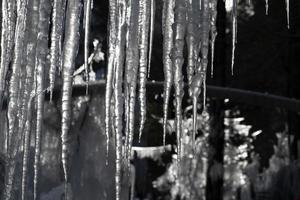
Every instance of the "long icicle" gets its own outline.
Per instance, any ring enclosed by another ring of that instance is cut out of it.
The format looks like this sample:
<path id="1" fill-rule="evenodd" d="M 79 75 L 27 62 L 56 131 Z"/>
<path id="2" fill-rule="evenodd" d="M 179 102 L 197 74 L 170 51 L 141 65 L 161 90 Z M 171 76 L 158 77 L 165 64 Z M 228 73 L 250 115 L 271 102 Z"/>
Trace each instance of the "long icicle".
<path id="1" fill-rule="evenodd" d="M 22 200 L 25 200 L 27 191 L 27 184 L 28 162 L 28 158 L 30 142 L 31 122 L 31 113 L 32 105 L 31 97 L 33 90 L 35 63 L 36 65 L 36 56 L 37 34 L 37 28 L 39 20 L 39 0 L 34 0 L 29 2 L 28 8 L 29 12 L 28 13 L 28 23 L 27 27 L 29 27 L 26 34 L 28 38 L 27 50 L 26 61 L 27 61 L 26 66 L 26 70 L 25 89 L 23 98 L 23 102 L 22 109 L 23 109 L 22 114 L 24 118 L 25 128 L 18 131 L 20 133 L 24 132 L 23 141 L 23 156 L 22 179 Z M 29 106 L 28 104 L 29 101 Z"/>
<path id="2" fill-rule="evenodd" d="M 88 66 L 89 50 L 89 46 L 90 28 L 91 10 L 91 0 L 87 0 L 85 1 L 84 22 L 84 65 L 85 69 L 86 83 L 86 95 L 88 92 L 89 74 L 88 70 Z"/>
<path id="3" fill-rule="evenodd" d="M 114 125 L 116 141 L 116 171 L 115 175 L 116 193 L 116 200 L 121 200 L 121 171 L 122 149 L 122 127 L 123 119 L 122 121 L 123 111 L 123 101 L 122 92 L 123 74 L 124 54 L 125 36 L 124 32 L 125 18 L 126 11 L 125 13 L 126 5 L 125 0 L 120 0 L 117 6 L 118 10 L 118 18 L 117 35 L 116 50 L 115 69 L 114 97 L 115 101 L 114 114 L 115 116 Z"/>
<path id="4" fill-rule="evenodd" d="M 68 138 L 71 120 L 71 107 L 72 85 L 73 74 L 75 63 L 75 59 L 78 52 L 79 42 L 79 30 L 80 22 L 81 4 L 79 0 L 68 0 L 66 18 L 65 37 L 63 53 L 63 77 L 62 100 L 62 122 L 61 120 L 62 126 L 61 130 L 62 150 L 62 161 L 64 174 L 65 184 L 65 199 L 68 199 L 68 190 L 67 186 L 69 179 L 69 157 L 70 151 L 69 147 Z"/>
<path id="5" fill-rule="evenodd" d="M 126 9 L 126 44 L 125 48 L 126 50 L 125 54 L 126 58 L 125 67 L 124 86 L 124 90 L 125 106 L 124 104 L 125 111 L 124 116 L 125 114 L 125 124 L 126 122 L 125 129 L 125 143 L 124 150 L 125 154 L 124 159 L 125 160 L 124 162 L 126 166 L 129 166 L 129 161 L 127 153 L 128 153 L 129 143 L 129 82 L 130 80 L 129 71 L 131 67 L 127 64 L 129 60 L 128 56 L 131 49 L 129 47 L 129 39 L 131 32 L 130 28 L 131 16 L 132 11 L 131 8 L 132 2 L 131 0 L 127 0 Z"/>
<path id="6" fill-rule="evenodd" d="M 63 12 L 65 4 L 64 0 L 55 0 L 53 1 L 52 20 L 52 25 L 51 34 L 50 39 L 51 37 L 50 56 L 50 69 L 49 73 L 50 89 L 50 101 L 52 100 L 53 92 L 55 84 L 55 80 L 57 71 L 60 65 L 61 47 L 62 34 L 63 28 Z"/>
<path id="7" fill-rule="evenodd" d="M 128 46 L 126 49 L 126 57 L 125 74 L 126 88 L 128 96 L 128 110 L 129 114 L 127 120 L 128 120 L 127 124 L 128 128 L 127 129 L 128 139 L 126 147 L 127 161 L 129 161 L 131 154 L 132 144 L 134 133 L 134 124 L 135 116 L 134 116 L 136 97 L 137 76 L 138 70 L 139 56 L 138 45 L 139 39 L 138 41 L 139 28 L 138 24 L 139 10 L 139 4 L 138 0 L 131 0 L 130 15 L 130 21 L 128 33 Z"/>
<path id="8" fill-rule="evenodd" d="M 181 146 L 182 140 L 182 109 L 183 87 L 183 82 L 182 67 L 184 60 L 183 53 L 185 33 L 186 31 L 186 0 L 176 0 L 175 4 L 174 23 L 173 29 L 174 33 L 174 44 L 172 57 L 174 68 L 173 72 L 174 72 L 175 99 L 174 103 L 175 103 L 176 112 L 175 119 L 176 123 L 177 145 L 177 149 L 178 163 L 180 162 L 181 156 L 182 144 Z"/>
<path id="9" fill-rule="evenodd" d="M 196 32 L 195 31 L 196 27 L 195 26 L 195 22 L 193 10 L 193 1 L 189 2 L 188 3 L 188 10 L 187 14 L 188 18 L 187 31 L 186 39 L 187 47 L 187 75 L 188 83 L 189 87 L 190 87 L 194 73 L 195 63 L 195 56 L 196 40 L 195 36 Z"/>
<path id="10" fill-rule="evenodd" d="M 36 68 L 37 72 L 36 78 L 37 84 L 36 93 L 38 94 L 37 99 L 37 111 L 36 126 L 35 145 L 34 168 L 34 200 L 38 199 L 38 187 L 37 189 L 38 184 L 39 174 L 40 162 L 41 140 L 43 125 L 43 121 L 44 99 L 44 95 L 40 94 L 44 89 L 44 75 L 45 71 L 46 57 L 48 53 L 48 40 L 49 24 L 51 8 L 51 4 L 49 0 L 40 0 L 39 16 L 38 31 L 36 56 L 37 60 Z"/>
<path id="11" fill-rule="evenodd" d="M 237 40 L 237 0 L 233 0 L 232 9 L 232 49 L 231 66 L 231 72 L 233 76 L 234 73 L 234 63 L 235 55 L 235 51 Z"/>
<path id="12" fill-rule="evenodd" d="M 154 31 L 155 21 L 155 15 L 156 5 L 155 0 L 151 0 L 150 11 L 150 31 L 149 48 L 148 65 L 148 72 L 147 76 L 148 78 L 150 77 L 151 63 L 152 54 L 153 44 Z"/>
<path id="13" fill-rule="evenodd" d="M 173 84 L 173 64 L 170 56 L 173 46 L 173 31 L 172 26 L 174 22 L 174 9 L 175 1 L 173 0 L 165 0 L 164 2 L 163 9 L 164 13 L 163 14 L 163 23 L 161 24 L 164 24 L 162 32 L 163 32 L 163 54 L 164 76 L 164 93 L 163 114 L 163 143 L 165 147 L 166 139 L 166 130 L 167 126 L 168 110 L 171 88 Z"/>
<path id="14" fill-rule="evenodd" d="M 146 91 L 147 69 L 147 63 L 148 49 L 149 41 L 148 43 L 149 33 L 150 10 L 149 1 L 147 0 L 140 0 L 139 3 L 140 8 L 139 13 L 140 14 L 139 19 L 140 33 L 139 40 L 140 38 L 139 45 L 139 52 L 140 56 L 139 65 L 139 92 L 140 114 L 140 118 L 139 137 L 139 141 L 140 141 L 144 127 L 144 126 L 146 119 Z"/>
<path id="15" fill-rule="evenodd" d="M 106 143 L 106 154 L 108 157 L 108 150 L 110 137 L 111 117 L 111 102 L 112 90 L 113 78 L 114 66 L 115 54 L 116 33 L 116 0 L 110 0 L 109 3 L 109 40 L 108 58 L 107 77 L 106 81 L 105 102 L 105 123 Z"/>
<path id="16" fill-rule="evenodd" d="M 30 146 L 31 128 L 32 112 L 33 96 L 31 96 L 28 103 L 28 108 L 26 120 L 25 124 L 24 137 L 23 144 L 24 148 L 23 157 L 22 178 L 22 182 L 21 195 L 22 200 L 25 200 L 26 198 L 27 190 L 27 186 L 28 168 L 29 152 Z"/>
<path id="17" fill-rule="evenodd" d="M 24 53 L 24 41 L 26 22 L 27 4 L 27 0 L 17 0 L 17 18 L 15 31 L 14 42 L 14 57 L 12 63 L 12 73 L 10 81 L 9 90 L 9 101 L 7 114 L 8 118 L 8 136 L 7 140 L 8 154 L 6 169 L 5 174 L 5 182 L 4 199 L 7 200 L 14 199 L 13 187 L 15 171 L 16 167 L 16 157 L 19 147 L 19 138 L 17 134 L 18 130 L 18 120 L 17 115 L 19 108 L 18 99 L 19 95 L 20 77 L 20 73 L 21 67 L 23 63 Z"/>
<path id="18" fill-rule="evenodd" d="M 217 35 L 217 29 L 216 25 L 217 15 L 217 0 L 212 0 L 211 3 L 211 9 L 210 13 L 211 13 L 210 19 L 211 27 L 210 26 L 211 30 L 210 32 L 211 38 L 210 42 L 211 44 L 211 77 L 213 77 L 214 69 L 214 58 L 215 42 Z"/>

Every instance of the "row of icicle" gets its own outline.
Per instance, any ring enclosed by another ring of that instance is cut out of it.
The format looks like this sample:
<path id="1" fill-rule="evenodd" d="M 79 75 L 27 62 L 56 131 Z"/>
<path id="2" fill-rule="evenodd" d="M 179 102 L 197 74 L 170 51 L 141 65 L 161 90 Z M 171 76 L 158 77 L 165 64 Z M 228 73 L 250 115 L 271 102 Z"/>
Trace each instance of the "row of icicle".
<path id="1" fill-rule="evenodd" d="M 2 0 L 2 7 L 0 90 L 0 102 L 2 106 L 5 91 L 8 91 L 8 130 L 6 135 L 7 163 L 4 199 L 13 199 L 14 178 L 16 167 L 16 156 L 21 145 L 23 152 L 22 185 L 22 199 L 26 199 L 29 149 L 31 132 L 35 133 L 34 180 L 34 199 L 38 199 L 38 181 L 39 173 L 44 96 L 46 89 L 50 91 L 50 99 L 52 99 L 56 76 L 61 75 L 63 80 L 62 95 L 62 122 L 61 129 L 62 151 L 62 160 L 65 183 L 69 181 L 69 151 L 68 137 L 71 119 L 71 107 L 72 81 L 76 55 L 78 50 L 81 7 L 81 0 Z M 139 141 L 140 140 L 146 119 L 146 82 L 149 77 L 154 33 L 155 13 L 155 0 L 109 0 L 109 11 L 108 62 L 105 101 L 105 131 L 107 138 L 107 152 L 111 135 L 115 136 L 116 156 L 116 199 L 120 199 L 122 164 L 128 169 L 131 155 L 134 132 L 135 103 L 137 98 L 140 105 Z M 187 75 L 189 95 L 193 102 L 193 128 L 192 143 L 193 149 L 197 127 L 197 101 L 200 93 L 203 97 L 203 110 L 205 110 L 206 88 L 206 77 L 208 64 L 209 50 L 211 59 L 211 76 L 213 76 L 214 50 L 214 45 L 217 34 L 216 22 L 217 18 L 217 0 L 164 0 L 162 14 L 163 53 L 162 57 L 164 69 L 163 141 L 164 146 L 166 142 L 166 130 L 171 89 L 174 85 L 175 96 L 174 100 L 176 128 L 178 162 L 183 155 L 182 142 L 184 132 L 182 128 L 182 101 L 184 93 L 184 88 L 182 68 L 184 61 L 184 46 L 187 45 Z M 92 0 L 84 0 L 84 61 L 86 80 L 88 84 L 89 33 L 92 4 Z M 237 39 L 237 0 L 232 0 L 232 74 L 233 70 L 235 46 Z M 45 84 L 45 69 L 49 53 L 50 57 L 49 83 Z M 289 0 L 286 0 L 288 26 L 289 28 Z M 125 118 L 125 126 L 123 129 L 123 111 Z M 268 8 L 268 1 L 266 0 L 266 13 Z M 9 87 L 6 86 L 6 80 L 9 80 Z M 122 138 L 125 132 L 125 138 L 124 143 Z"/>
<path id="2" fill-rule="evenodd" d="M 6 132 L 6 142 L 7 158 L 5 180 L 5 187 L 2 199 L 8 200 L 16 198 L 15 189 L 17 164 L 16 157 L 21 149 L 23 156 L 22 167 L 21 200 L 27 199 L 28 191 L 28 178 L 30 141 L 31 133 L 34 133 L 35 143 L 34 160 L 33 199 L 39 199 L 38 186 L 40 170 L 41 140 L 43 128 L 44 92 L 50 91 L 51 101 L 54 88 L 56 75 L 61 74 L 63 80 L 62 95 L 62 124 L 61 129 L 62 151 L 62 160 L 65 182 L 69 182 L 69 167 L 68 156 L 69 152 L 68 135 L 71 118 L 71 107 L 72 77 L 78 49 L 81 7 L 81 0 L 4 0 L 2 3 L 1 53 L 0 84 L 0 103 L 2 103 L 7 90 L 8 108 L 7 114 L 8 120 L 8 129 Z M 48 60 L 48 55 L 50 55 L 50 68 L 49 73 L 45 71 Z M 85 13 L 90 14 L 91 3 L 89 3 Z M 45 77 L 48 73 L 50 82 L 46 84 Z M 85 37 L 88 37 L 88 28 L 85 27 L 86 31 Z"/>

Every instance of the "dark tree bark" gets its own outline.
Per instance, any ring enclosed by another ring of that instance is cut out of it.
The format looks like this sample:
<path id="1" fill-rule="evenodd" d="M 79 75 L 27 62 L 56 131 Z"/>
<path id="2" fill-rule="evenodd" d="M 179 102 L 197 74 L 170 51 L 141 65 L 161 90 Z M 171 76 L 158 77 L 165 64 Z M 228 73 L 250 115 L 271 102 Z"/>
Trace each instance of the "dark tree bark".
<path id="1" fill-rule="evenodd" d="M 298 37 L 291 37 L 300 35 L 300 24 L 299 20 L 300 16 L 299 14 L 300 6 L 300 2 L 296 0 L 290 0 L 290 28 L 288 31 L 290 36 L 288 39 L 288 45 L 287 58 L 286 56 L 287 62 L 287 71 L 288 79 L 287 77 L 288 82 L 287 87 L 288 85 L 288 96 L 292 98 L 300 99 L 300 78 L 299 80 L 300 74 L 299 65 L 300 45 Z M 290 150 L 291 160 L 300 159 L 300 151 L 299 153 L 300 147 L 300 117 L 299 113 L 293 112 L 288 112 L 288 127 L 290 136 L 292 136 L 295 138 L 291 142 Z"/>
<path id="2" fill-rule="evenodd" d="M 216 100 L 212 99 L 210 102 L 209 111 L 211 116 L 211 120 L 210 125 L 211 129 L 209 137 L 209 143 L 208 164 L 207 175 L 206 198 L 208 200 L 223 200 L 223 166 L 224 144 L 224 100 Z M 225 70 L 226 46 L 225 35 L 226 17 L 225 4 L 223 0 L 218 0 L 217 11 L 218 9 L 217 22 L 217 30 L 218 34 L 216 40 L 215 60 L 214 67 L 215 65 L 214 79 L 209 81 L 216 85 L 224 86 Z"/>

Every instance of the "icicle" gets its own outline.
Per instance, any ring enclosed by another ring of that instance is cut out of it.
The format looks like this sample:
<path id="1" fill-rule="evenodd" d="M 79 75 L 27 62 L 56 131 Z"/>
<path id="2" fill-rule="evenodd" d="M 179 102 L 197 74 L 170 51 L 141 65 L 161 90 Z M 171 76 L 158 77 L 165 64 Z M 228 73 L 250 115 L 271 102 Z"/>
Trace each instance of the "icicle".
<path id="1" fill-rule="evenodd" d="M 127 131 L 126 135 L 128 140 L 126 140 L 127 144 L 125 144 L 127 161 L 129 161 L 131 156 L 132 143 L 133 139 L 134 131 L 135 109 L 136 95 L 137 77 L 139 58 L 138 44 L 139 40 L 138 38 L 139 30 L 138 22 L 139 14 L 139 4 L 138 0 L 132 0 L 130 10 L 130 22 L 128 32 L 128 46 L 126 49 L 126 54 L 125 77 L 125 82 L 126 86 L 125 89 L 128 96 L 127 97 L 128 114 L 127 121 L 128 119 L 126 130 Z"/>
<path id="2" fill-rule="evenodd" d="M 37 71 L 36 78 L 37 84 L 36 93 L 40 95 L 37 96 L 37 114 L 35 142 L 35 146 L 34 169 L 34 200 L 38 199 L 38 194 L 37 187 L 39 175 L 40 157 L 41 141 L 42 127 L 43 121 L 44 99 L 44 95 L 41 93 L 44 89 L 44 74 L 46 61 L 46 57 L 48 52 L 48 40 L 49 24 L 51 8 L 50 0 L 40 0 L 39 17 L 38 31 L 37 44 L 37 62 L 36 67 Z"/>
<path id="3" fill-rule="evenodd" d="M 189 87 L 190 87 L 194 73 L 195 63 L 195 54 L 194 56 L 196 46 L 195 30 L 196 29 L 195 24 L 195 19 L 193 19 L 194 15 L 193 10 L 193 6 L 192 2 L 189 2 L 188 5 L 188 18 L 187 33 L 186 37 L 187 47 L 187 52 L 188 56 L 187 65 L 187 75 L 188 83 Z"/>
<path id="4" fill-rule="evenodd" d="M 140 33 L 139 40 L 140 38 L 139 47 L 139 52 L 140 56 L 139 65 L 139 91 L 140 113 L 140 120 L 139 137 L 139 141 L 140 141 L 142 133 L 146 119 L 146 91 L 147 67 L 148 45 L 149 21 L 150 12 L 149 5 L 149 1 L 147 0 L 140 0 L 139 3 L 140 3 L 139 20 Z"/>
<path id="5" fill-rule="evenodd" d="M 213 77 L 214 67 L 214 53 L 215 41 L 217 34 L 216 22 L 217 18 L 217 0 L 212 0 L 211 3 L 211 20 L 210 18 L 211 26 L 211 77 Z"/>
<path id="6" fill-rule="evenodd" d="M 88 92 L 88 85 L 89 81 L 88 68 L 89 48 L 89 42 L 90 28 L 91 10 L 91 0 L 86 0 L 85 10 L 84 32 L 84 64 L 85 68 L 86 82 L 86 95 Z"/>
<path id="7" fill-rule="evenodd" d="M 1 54 L 0 75 L 0 105 L 2 106 L 3 97 L 6 85 L 5 82 L 8 68 L 9 64 L 11 61 L 13 53 L 12 54 L 13 46 L 14 34 L 16 19 L 16 14 L 15 16 L 16 8 L 16 4 L 15 0 L 10 0 L 12 1 L 2 1 L 2 6 L 1 33 Z"/>
<path id="8" fill-rule="evenodd" d="M 269 5 L 268 0 L 265 0 L 265 14 L 268 15 L 268 13 Z"/>
<path id="9" fill-rule="evenodd" d="M 33 101 L 32 100 L 34 92 L 33 87 L 34 71 L 35 67 L 36 55 L 37 28 L 39 20 L 39 0 L 34 0 L 29 2 L 28 9 L 28 28 L 26 34 L 28 38 L 27 51 L 26 59 L 27 57 L 26 70 L 25 90 L 24 92 L 22 110 L 22 116 L 24 116 L 24 122 L 20 122 L 25 124 L 24 132 L 21 124 L 21 130 L 18 131 L 23 134 L 23 150 L 24 148 L 23 157 L 22 180 L 22 200 L 25 200 L 27 191 L 27 181 L 28 165 L 28 161 L 30 142 L 31 123 L 32 115 L 32 105 Z"/>
<path id="10" fill-rule="evenodd" d="M 164 13 L 163 14 L 164 18 L 163 19 L 163 24 L 166 24 L 163 28 L 163 54 L 164 76 L 165 79 L 164 84 L 164 93 L 163 114 L 163 143 L 165 146 L 166 136 L 166 131 L 168 112 L 168 108 L 170 96 L 171 88 L 173 84 L 173 66 L 172 61 L 170 57 L 172 48 L 173 48 L 173 33 L 172 26 L 174 22 L 174 9 L 175 1 L 173 0 L 165 0 L 164 2 L 163 9 Z"/>
<path id="11" fill-rule="evenodd" d="M 51 37 L 50 58 L 50 69 L 49 73 L 50 87 L 50 102 L 52 99 L 52 97 L 55 84 L 55 80 L 57 68 L 60 68 L 61 45 L 62 40 L 63 22 L 63 13 L 65 4 L 65 0 L 54 0 L 53 4 L 52 17 L 52 24 Z"/>
<path id="12" fill-rule="evenodd" d="M 177 140 L 178 146 L 177 148 L 178 152 L 178 162 L 181 158 L 182 138 L 182 109 L 183 87 L 183 83 L 182 66 L 184 61 L 183 54 L 184 42 L 186 27 L 186 4 L 185 0 L 176 0 L 175 4 L 174 23 L 173 29 L 174 33 L 174 42 L 173 53 L 172 57 L 174 68 L 174 75 L 175 97 L 175 102 L 174 100 L 176 110 L 175 114 Z"/>
<path id="13" fill-rule="evenodd" d="M 231 72 L 233 76 L 234 73 L 234 65 L 235 53 L 235 49 L 237 41 L 237 0 L 233 0 L 232 11 L 232 50 L 231 67 Z"/>
<path id="14" fill-rule="evenodd" d="M 147 76 L 149 79 L 150 75 L 151 63 L 152 53 L 154 32 L 155 18 L 155 11 L 156 7 L 155 0 L 151 0 L 151 4 L 150 21 L 150 31 L 149 48 L 148 65 L 148 72 Z"/>
<path id="15" fill-rule="evenodd" d="M 29 153 L 30 143 L 31 127 L 32 113 L 33 95 L 29 99 L 27 111 L 28 109 L 26 120 L 25 127 L 23 144 L 24 146 L 23 158 L 22 177 L 22 192 L 21 197 L 22 195 L 22 200 L 24 200 L 26 199 L 27 187 L 28 166 Z"/>
<path id="16" fill-rule="evenodd" d="M 193 127 L 192 144 L 192 148 L 194 152 L 195 146 L 195 140 L 197 129 L 197 100 L 201 92 L 201 87 L 203 87 L 203 97 L 206 98 L 206 83 L 205 85 L 208 61 L 209 41 L 209 35 L 210 31 L 212 34 L 211 19 L 211 11 L 209 7 L 209 1 L 207 0 L 203 0 L 202 5 L 203 5 L 201 15 L 201 32 L 200 36 L 201 42 L 200 48 L 202 56 L 202 59 L 198 58 L 196 68 L 196 74 L 193 78 L 191 86 L 191 91 L 193 103 Z M 205 99 L 203 99 L 203 107 L 205 107 Z"/>
<path id="17" fill-rule="evenodd" d="M 125 16 L 126 12 L 125 11 L 126 7 L 125 0 L 120 0 L 117 5 L 118 11 L 117 40 L 116 45 L 116 49 L 115 70 L 114 96 L 115 102 L 114 113 L 115 117 L 114 121 L 114 125 L 116 141 L 116 171 L 115 175 L 116 193 L 116 200 L 120 200 L 121 196 L 121 171 L 122 149 L 122 127 L 123 119 L 122 121 L 123 111 L 123 104 L 122 89 L 123 75 L 124 53 L 123 54 L 125 42 L 124 37 L 124 26 L 126 21 Z"/>
<path id="18" fill-rule="evenodd" d="M 12 64 L 12 72 L 10 81 L 9 92 L 9 101 L 7 114 L 8 116 L 8 136 L 7 141 L 8 153 L 6 173 L 5 188 L 4 192 L 5 200 L 10 200 L 8 199 L 14 198 L 13 191 L 14 174 L 16 166 L 16 158 L 15 158 L 19 148 L 19 138 L 17 134 L 18 130 L 18 121 L 17 114 L 19 109 L 19 105 L 18 103 L 20 72 L 23 61 L 24 55 L 24 40 L 26 23 L 27 1 L 25 0 L 18 0 L 17 3 L 17 14 L 16 29 L 14 41 L 14 56 Z"/>
<path id="19" fill-rule="evenodd" d="M 290 13 L 289 15 L 290 11 L 289 13 L 290 7 L 290 5 L 289 0 L 286 0 L 286 8 L 287 22 L 287 26 L 288 30 L 290 27 L 290 15 L 289 17 Z"/>
<path id="20" fill-rule="evenodd" d="M 75 59 L 78 51 L 79 41 L 79 28 L 80 22 L 81 4 L 79 0 L 68 0 L 67 8 L 66 21 L 65 35 L 63 59 L 63 77 L 62 100 L 62 122 L 61 120 L 62 126 L 61 130 L 62 148 L 62 161 L 64 174 L 65 184 L 65 195 L 67 200 L 67 184 L 69 180 L 69 157 L 68 159 L 69 154 L 68 133 L 70 128 L 71 118 L 71 107 L 72 85 L 72 76 L 74 69 L 75 63 Z"/>
<path id="21" fill-rule="evenodd" d="M 111 107 L 112 85 L 114 66 L 115 55 L 116 31 L 116 0 L 110 0 L 109 3 L 109 40 L 108 58 L 107 77 L 106 82 L 105 103 L 105 123 L 106 143 L 106 153 L 108 157 L 108 151 L 110 134 L 111 120 L 110 121 L 111 115 Z"/>

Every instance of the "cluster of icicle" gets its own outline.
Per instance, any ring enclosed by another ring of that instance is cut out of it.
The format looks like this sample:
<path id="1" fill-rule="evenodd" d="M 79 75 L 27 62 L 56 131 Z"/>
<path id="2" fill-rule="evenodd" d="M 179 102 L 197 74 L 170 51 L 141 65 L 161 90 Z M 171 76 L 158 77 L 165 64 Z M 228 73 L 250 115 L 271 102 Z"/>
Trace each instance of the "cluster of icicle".
<path id="1" fill-rule="evenodd" d="M 144 127 L 146 112 L 146 90 L 147 70 L 149 75 L 152 46 L 155 11 L 155 0 L 110 0 L 109 12 L 110 16 L 109 21 L 109 37 L 108 68 L 106 90 L 106 114 L 105 118 L 107 139 L 110 139 L 111 131 L 114 133 L 116 146 L 116 174 L 115 178 L 116 186 L 116 199 L 120 199 L 121 189 L 121 166 L 123 162 L 127 168 L 130 159 L 134 132 L 134 116 L 136 96 L 138 96 L 140 107 L 139 140 Z M 214 42 L 217 34 L 216 30 L 217 0 L 165 0 L 163 4 L 162 18 L 163 48 L 163 59 L 165 80 L 164 84 L 163 129 L 163 142 L 165 146 L 167 114 L 171 88 L 174 84 L 175 91 L 176 125 L 176 129 L 178 148 L 178 161 L 182 156 L 182 143 L 181 139 L 183 135 L 182 126 L 182 101 L 184 93 L 183 87 L 184 87 L 182 70 L 184 59 L 184 45 L 187 44 L 187 72 L 190 95 L 193 99 L 194 111 L 194 129 L 193 138 L 195 138 L 197 107 L 197 99 L 202 92 L 204 101 L 205 101 L 206 85 L 205 87 L 209 49 L 211 49 L 213 63 Z M 123 112 L 125 108 L 125 128 L 122 128 Z M 125 140 L 124 145 L 122 142 L 123 131 L 125 134 Z M 121 154 L 123 149 L 126 154 Z M 124 161 L 121 155 L 125 155 Z M 138 95 L 135 93 L 138 89 Z"/>
<path id="2" fill-rule="evenodd" d="M 44 93 L 49 90 L 52 98 L 55 79 L 59 71 L 63 79 L 62 96 L 62 126 L 61 130 L 62 148 L 62 160 L 66 184 L 69 179 L 68 168 L 68 133 L 70 124 L 72 77 L 79 41 L 79 36 L 81 5 L 80 0 L 2 0 L 1 58 L 0 79 L 0 102 L 2 106 L 4 95 L 6 90 L 8 94 L 8 109 L 7 113 L 8 119 L 8 128 L 6 136 L 7 162 L 5 180 L 5 188 L 4 195 L 1 199 L 9 200 L 16 198 L 15 189 L 17 164 L 16 157 L 20 151 L 23 155 L 22 170 L 21 199 L 24 200 L 28 194 L 28 186 L 29 152 L 31 140 L 31 134 L 34 134 L 35 141 L 34 165 L 33 198 L 38 200 L 38 185 L 40 170 L 41 139 L 43 128 Z M 49 73 L 45 71 L 48 60 L 48 55 L 50 55 L 50 68 Z M 45 74 L 49 74 L 49 84 L 45 80 Z"/>

